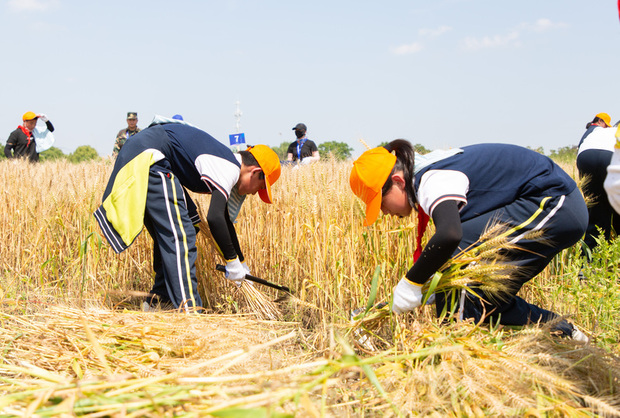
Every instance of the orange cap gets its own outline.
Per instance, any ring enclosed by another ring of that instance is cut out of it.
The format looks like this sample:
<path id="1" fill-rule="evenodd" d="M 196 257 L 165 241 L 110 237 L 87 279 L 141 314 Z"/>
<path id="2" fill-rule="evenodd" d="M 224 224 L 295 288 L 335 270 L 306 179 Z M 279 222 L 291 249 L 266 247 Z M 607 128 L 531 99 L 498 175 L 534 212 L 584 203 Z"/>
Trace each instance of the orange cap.
<path id="1" fill-rule="evenodd" d="M 610 115 L 609 115 L 606 113 L 599 113 L 595 116 L 601 119 L 606 123 L 607 127 L 611 127 L 611 120 Z"/>
<path id="2" fill-rule="evenodd" d="M 37 116 L 34 112 L 28 111 L 30 112 L 26 112 L 23 116 L 23 121 L 27 121 L 32 120 L 37 118 Z"/>
<path id="3" fill-rule="evenodd" d="M 259 195 L 264 202 L 268 203 L 272 203 L 271 185 L 277 181 L 281 173 L 281 168 L 280 161 L 277 155 L 270 147 L 263 145 L 257 145 L 247 149 L 255 158 L 259 164 L 265 176 L 266 189 L 259 190 Z"/>
<path id="4" fill-rule="evenodd" d="M 396 156 L 387 151 L 384 147 L 378 147 L 366 151 L 354 162 L 350 177 L 350 186 L 355 195 L 359 197 L 366 205 L 366 214 L 364 225 L 368 226 L 374 223 L 379 214 L 382 198 L 382 189 L 396 163 Z"/>

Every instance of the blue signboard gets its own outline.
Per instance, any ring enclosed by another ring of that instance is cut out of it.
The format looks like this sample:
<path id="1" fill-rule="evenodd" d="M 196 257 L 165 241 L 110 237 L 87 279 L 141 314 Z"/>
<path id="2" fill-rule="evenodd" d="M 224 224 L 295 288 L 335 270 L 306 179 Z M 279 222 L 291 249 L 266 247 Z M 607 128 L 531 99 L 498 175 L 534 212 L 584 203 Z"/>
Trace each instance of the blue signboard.
<path id="1" fill-rule="evenodd" d="M 229 135 L 229 139 L 230 143 L 231 146 L 236 145 L 245 144 L 245 137 L 244 133 L 236 133 L 238 134 L 233 134 Z"/>

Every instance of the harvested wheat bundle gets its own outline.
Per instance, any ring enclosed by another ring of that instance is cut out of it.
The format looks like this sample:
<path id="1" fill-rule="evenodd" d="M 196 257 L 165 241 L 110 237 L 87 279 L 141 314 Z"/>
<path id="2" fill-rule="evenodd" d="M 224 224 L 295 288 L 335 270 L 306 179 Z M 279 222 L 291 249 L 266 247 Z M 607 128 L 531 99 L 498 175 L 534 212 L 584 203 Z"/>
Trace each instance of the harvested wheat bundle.
<path id="1" fill-rule="evenodd" d="M 422 287 L 425 294 L 423 305 L 428 302 L 433 293 L 438 292 L 450 293 L 463 290 L 472 292 L 472 288 L 481 289 L 489 300 L 503 300 L 511 293 L 513 279 L 511 273 L 515 272 L 516 266 L 510 264 L 505 254 L 509 251 L 518 250 L 519 246 L 510 240 L 507 226 L 500 223 L 493 223 L 486 229 L 477 242 L 460 252 L 443 265 L 433 278 Z M 358 312 L 349 326 L 346 334 L 352 334 L 354 343 L 361 349 L 368 352 L 376 351 L 378 347 L 384 348 L 390 345 L 391 337 L 390 328 L 388 324 L 392 317 L 387 303 L 382 303 L 375 306 L 370 305 L 362 315 Z M 542 231 L 533 231 L 525 234 L 523 238 L 533 240 L 544 240 Z"/>
<path id="2" fill-rule="evenodd" d="M 282 320 L 282 314 L 277 305 L 273 302 L 263 293 L 246 280 L 244 280 L 238 289 L 238 293 L 240 296 L 242 305 L 247 307 L 249 311 L 256 314 L 258 318 L 266 320 Z M 201 228 L 200 231 L 209 243 L 214 243 L 213 238 L 208 228 Z M 201 208 L 200 204 L 196 202 L 197 208 L 201 219 L 207 219 Z"/>
<path id="3" fill-rule="evenodd" d="M 278 307 L 278 305 L 266 297 L 264 293 L 258 290 L 251 282 L 244 280 L 238 290 L 244 303 L 250 311 L 256 314 L 258 318 L 266 320 L 282 320 L 282 313 Z"/>
<path id="4" fill-rule="evenodd" d="M 506 254 L 511 251 L 520 250 L 519 245 L 512 241 L 508 234 L 512 231 L 506 224 L 496 222 L 489 225 L 477 241 L 454 256 L 440 268 L 433 278 L 425 283 L 422 290 L 425 294 L 424 303 L 436 292 L 451 293 L 462 290 L 473 294 L 472 288 L 480 289 L 490 301 L 504 300 L 512 294 L 514 281 L 513 274 L 518 267 L 512 264 Z M 540 230 L 524 232 L 522 239 L 544 242 L 544 233 Z"/>
<path id="5" fill-rule="evenodd" d="M 356 347 L 362 351 L 369 353 L 375 352 L 381 349 L 386 349 L 392 346 L 393 342 L 392 328 L 388 326 L 391 317 L 390 306 L 386 303 L 380 303 L 367 311 L 364 315 L 356 316 L 356 311 L 352 312 L 353 320 L 350 327 L 346 330 L 345 334 L 354 336 L 353 342 Z"/>

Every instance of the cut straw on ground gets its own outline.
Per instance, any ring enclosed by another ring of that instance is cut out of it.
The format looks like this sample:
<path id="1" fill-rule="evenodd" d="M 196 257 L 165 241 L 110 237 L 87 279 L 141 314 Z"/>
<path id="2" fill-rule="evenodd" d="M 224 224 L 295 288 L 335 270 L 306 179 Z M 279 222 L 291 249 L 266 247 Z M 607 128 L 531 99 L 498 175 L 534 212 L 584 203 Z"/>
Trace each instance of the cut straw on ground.
<path id="1" fill-rule="evenodd" d="M 238 315 L 190 315 L 179 313 L 116 312 L 103 309 L 80 309 L 52 306 L 49 310 L 30 315 L 14 313 L 14 308 L 2 310 L 0 332 L 3 360 L 0 364 L 0 412 L 6 416 L 57 416 L 66 412 L 89 417 L 119 414 L 131 416 L 186 414 L 193 417 L 208 414 L 246 412 L 304 414 L 315 412 L 327 416 L 356 415 L 360 408 L 387 416 L 405 416 L 412 410 L 419 414 L 452 414 L 455 407 L 452 392 L 463 391 L 458 407 L 464 415 L 518 415 L 539 409 L 558 415 L 587 416 L 596 411 L 608 416 L 620 416 L 620 403 L 615 397 L 620 371 L 613 357 L 594 347 L 576 345 L 570 341 L 552 337 L 546 329 L 534 328 L 520 332 L 503 329 L 486 329 L 467 322 L 442 326 L 410 317 L 394 317 L 396 335 L 386 339 L 387 347 L 364 357 L 358 355 L 338 336 L 327 351 L 310 353 L 300 348 L 299 338 L 312 338 L 296 323 L 261 321 Z M 606 371 L 595 379 L 588 372 L 593 366 Z M 18 323 L 21 334 L 12 333 Z M 331 331 L 345 335 L 345 329 Z M 97 339 L 98 349 L 90 338 Z"/>
<path id="2" fill-rule="evenodd" d="M 568 317 L 593 339 L 586 346 L 551 336 L 548 329 L 532 326 L 519 329 L 472 324 L 468 322 L 443 324 L 437 320 L 431 306 L 395 318 L 387 307 L 373 312 L 378 301 L 389 301 L 394 286 L 414 261 L 416 218 L 380 217 L 371 228 L 363 227 L 364 204 L 351 193 L 348 180 L 352 164 L 323 157 L 318 163 L 297 168 L 282 166 L 282 175 L 272 190 L 275 205 L 267 205 L 255 196 L 248 197 L 234 227 L 253 275 L 289 287 L 295 296 L 283 301 L 281 291 L 255 286 L 282 313 L 281 320 L 262 314 L 259 296 L 248 299 L 213 267 L 222 260 L 207 238 L 199 233 L 196 271 L 205 313 L 196 316 L 175 312 L 141 313 L 140 304 L 153 285 L 152 240 L 145 231 L 119 256 L 105 244 L 92 214 L 99 204 L 114 161 L 108 160 L 82 164 L 0 161 L 0 190 L 4 190 L 0 214 L 0 416 L 190 416 L 227 415 L 340 417 L 441 416 L 618 416 L 619 333 L 620 291 L 617 282 L 620 241 L 604 242 L 593 252 L 593 263 L 583 267 L 578 246 L 563 251 L 539 276 L 521 289 L 520 297 Z M 370 307 L 362 319 L 351 321 L 350 312 L 361 306 Z M 210 197 L 190 193 L 193 199 L 206 208 Z M 456 274 L 452 283 L 456 288 L 467 283 Z M 358 343 L 357 330 L 368 338 L 366 346 Z M 581 267 L 587 280 L 576 279 Z M 492 250 L 477 255 L 486 260 Z"/>

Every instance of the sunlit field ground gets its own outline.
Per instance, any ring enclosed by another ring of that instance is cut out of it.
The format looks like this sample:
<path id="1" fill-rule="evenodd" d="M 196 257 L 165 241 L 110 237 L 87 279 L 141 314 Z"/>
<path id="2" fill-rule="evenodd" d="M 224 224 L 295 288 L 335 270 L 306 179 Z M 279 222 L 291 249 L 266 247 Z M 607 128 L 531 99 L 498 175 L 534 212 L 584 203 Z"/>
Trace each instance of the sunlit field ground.
<path id="1" fill-rule="evenodd" d="M 92 214 L 99 203 L 113 164 L 109 160 L 90 163 L 47 162 L 34 165 L 19 161 L 1 161 L 0 286 L 0 416 L 244 416 L 406 416 L 410 415 L 465 416 L 620 416 L 620 335 L 619 242 L 602 243 L 589 265 L 583 265 L 578 246 L 568 249 L 519 293 L 527 300 L 566 316 L 592 339 L 586 346 L 551 335 L 547 327 L 517 329 L 435 319 L 433 306 L 398 317 L 371 309 L 367 316 L 352 322 L 350 310 L 389 300 L 392 288 L 412 263 L 416 219 L 381 218 L 372 228 L 362 227 L 363 205 L 348 189 L 350 163 L 326 160 L 298 169 L 285 167 L 273 190 L 276 204 L 266 205 L 256 196 L 248 197 L 236 225 L 242 247 L 254 275 L 290 288 L 293 296 L 256 284 L 253 293 L 235 288 L 214 268 L 220 261 L 206 234 L 200 234 L 197 270 L 206 313 L 191 315 L 173 312 L 141 313 L 141 297 L 152 287 L 151 240 L 146 231 L 120 257 L 111 250 L 100 235 Z M 277 320 L 265 320 L 262 304 L 278 310 Z M 210 197 L 194 195 L 205 214 Z M 577 274 L 581 267 L 587 279 L 580 281 Z M 574 166 L 563 167 L 574 177 Z"/>

